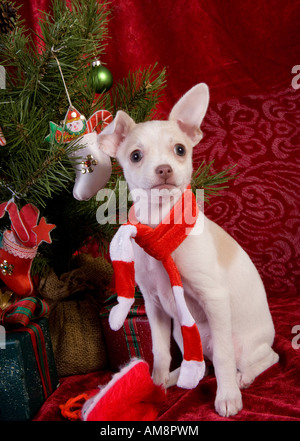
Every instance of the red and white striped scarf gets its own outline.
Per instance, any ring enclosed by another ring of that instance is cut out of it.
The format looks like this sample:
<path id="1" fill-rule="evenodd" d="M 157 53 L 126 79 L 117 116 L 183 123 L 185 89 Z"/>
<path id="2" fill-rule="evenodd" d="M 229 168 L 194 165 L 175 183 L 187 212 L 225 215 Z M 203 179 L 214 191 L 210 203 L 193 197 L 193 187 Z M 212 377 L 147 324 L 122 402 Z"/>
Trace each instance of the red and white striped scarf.
<path id="1" fill-rule="evenodd" d="M 195 387 L 203 376 L 205 369 L 200 335 L 196 324 L 186 304 L 180 274 L 171 255 L 175 250 L 186 238 L 196 222 L 199 212 L 195 196 L 189 187 L 188 187 L 163 221 L 155 228 L 139 223 L 128 223 L 120 227 L 111 242 L 110 249 L 110 254 L 115 274 L 115 284 L 118 297 L 118 304 L 112 309 L 109 320 L 112 329 L 117 330 L 122 326 L 134 301 L 135 275 L 132 239 L 147 253 L 162 263 L 168 274 L 172 288 L 181 328 L 183 340 L 183 363 L 181 367 L 182 375 L 177 384 L 185 388 Z M 189 365 L 193 365 L 192 373 L 194 377 L 194 381 L 184 379 L 189 376 Z"/>

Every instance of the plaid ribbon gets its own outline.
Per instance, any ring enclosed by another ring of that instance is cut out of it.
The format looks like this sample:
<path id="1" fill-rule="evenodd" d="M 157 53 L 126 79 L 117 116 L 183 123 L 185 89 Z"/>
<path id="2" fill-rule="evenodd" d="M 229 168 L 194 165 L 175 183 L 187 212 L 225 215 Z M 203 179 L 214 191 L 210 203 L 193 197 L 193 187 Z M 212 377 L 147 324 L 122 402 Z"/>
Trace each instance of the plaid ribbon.
<path id="1" fill-rule="evenodd" d="M 135 301 L 129 312 L 128 316 L 126 317 L 134 317 L 140 315 L 146 315 L 145 307 L 142 295 L 140 291 L 136 288 L 135 291 Z M 100 312 L 100 317 L 108 317 L 110 312 L 113 307 L 114 306 L 118 304 L 117 298 L 117 294 L 113 294 L 107 299 L 104 302 Z"/>
<path id="2" fill-rule="evenodd" d="M 3 310 L 0 307 L 0 324 L 11 328 L 17 326 L 11 330 L 14 332 L 28 332 L 30 336 L 37 364 L 38 371 L 41 379 L 45 400 L 53 391 L 47 356 L 45 340 L 43 332 L 39 324 L 31 321 L 44 316 L 48 313 L 49 308 L 46 302 L 36 297 L 26 297 L 10 305 Z"/>
<path id="3" fill-rule="evenodd" d="M 137 318 L 140 316 L 146 316 L 145 306 L 141 292 L 136 288 L 135 291 L 135 302 L 131 308 L 123 325 L 123 330 L 126 342 L 129 358 L 135 357 L 140 358 L 144 358 L 143 349 L 142 351 L 141 339 L 137 327 Z M 100 313 L 100 317 L 108 317 L 112 307 L 118 304 L 117 295 L 112 295 L 105 301 L 102 309 Z"/>
<path id="4" fill-rule="evenodd" d="M 49 312 L 49 308 L 46 302 L 36 297 L 26 297 L 8 306 L 4 309 L 0 309 L 0 324 L 6 327 L 17 326 L 27 326 L 32 320 L 43 317 Z"/>
<path id="5" fill-rule="evenodd" d="M 142 348 L 140 335 L 139 335 L 137 327 L 137 317 L 132 316 L 134 317 L 128 317 L 125 321 L 123 325 L 123 328 L 125 336 L 129 357 L 130 359 L 135 357 L 138 358 L 144 358 L 144 356 Z"/>
<path id="6" fill-rule="evenodd" d="M 26 327 L 19 328 L 14 330 L 13 332 L 29 332 L 36 360 L 38 369 L 42 384 L 45 400 L 52 394 L 53 390 L 48 362 L 45 341 L 43 332 L 41 328 L 38 323 L 34 323 L 32 322 Z"/>

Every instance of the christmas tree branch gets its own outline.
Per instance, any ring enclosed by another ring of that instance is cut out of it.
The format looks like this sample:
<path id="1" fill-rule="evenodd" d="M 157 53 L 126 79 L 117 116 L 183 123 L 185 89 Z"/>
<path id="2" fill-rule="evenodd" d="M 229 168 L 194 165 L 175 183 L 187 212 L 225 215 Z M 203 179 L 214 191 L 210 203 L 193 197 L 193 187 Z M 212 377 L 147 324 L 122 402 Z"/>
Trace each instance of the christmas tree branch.
<path id="1" fill-rule="evenodd" d="M 150 66 L 149 69 L 139 70 L 134 73 L 129 72 L 128 77 L 118 84 L 115 89 L 113 104 L 114 112 L 121 109 L 129 113 L 136 123 L 147 120 L 152 119 L 155 108 L 162 94 L 162 92 L 166 85 L 165 73 L 166 74 L 165 68 L 161 72 L 156 72 L 157 64 Z"/>
<path id="2" fill-rule="evenodd" d="M 117 226 L 110 224 L 100 225 L 95 215 L 102 201 L 92 198 L 87 201 L 78 201 L 71 195 L 75 176 L 74 165 L 67 156 L 80 148 L 80 144 L 49 142 L 44 141 L 50 130 L 50 122 L 62 127 L 69 107 L 67 95 L 58 66 L 59 61 L 68 92 L 73 106 L 88 119 L 96 110 L 105 109 L 115 115 L 118 110 L 124 109 L 137 123 L 153 119 L 157 104 L 166 85 L 165 69 L 160 70 L 156 64 L 129 74 L 126 78 L 113 86 L 109 91 L 95 98 L 95 92 L 88 80 L 92 62 L 103 54 L 107 43 L 108 21 L 110 17 L 109 2 L 105 0 L 72 0 L 70 8 L 61 0 L 53 0 L 51 13 L 41 12 L 40 33 L 35 35 L 35 41 L 25 28 L 21 17 L 17 16 L 14 28 L 0 37 L 0 64 L 7 68 L 7 89 L 0 89 L 0 125 L 6 140 L 6 145 L 0 148 L 0 202 L 7 201 L 13 194 L 20 208 L 26 201 L 35 204 L 47 221 L 57 226 L 53 233 L 51 246 L 41 244 L 39 248 L 40 272 L 49 265 L 59 273 L 67 271 L 72 254 L 91 238 L 97 240 L 100 245 L 110 240 Z M 225 183 L 234 177 L 230 174 L 231 168 L 213 175 L 212 164 L 203 163 L 193 176 L 193 189 L 204 188 L 207 199 L 225 187 Z M 115 191 L 117 204 L 126 197 L 124 187 L 119 185 L 124 176 L 117 163 L 113 160 L 113 171 L 107 187 Z M 1 229 L 7 228 L 7 216 L 0 220 Z M 80 149 L 75 159 L 80 161 Z"/>
<path id="3" fill-rule="evenodd" d="M 63 145 L 43 160 L 41 164 L 37 167 L 29 178 L 21 187 L 16 189 L 16 193 L 25 199 L 26 199 L 29 192 L 31 192 L 31 200 L 35 200 L 41 207 L 45 207 L 45 202 L 44 198 L 49 198 L 55 193 L 60 193 L 63 188 L 67 188 L 73 176 L 68 179 L 68 173 L 66 168 L 63 164 L 66 154 L 66 150 Z M 61 171 L 57 170 L 58 163 L 60 165 Z M 55 166 L 56 171 L 51 171 Z"/>
<path id="4" fill-rule="evenodd" d="M 203 161 L 199 167 L 193 174 L 191 184 L 193 192 L 197 189 L 204 189 L 204 201 L 209 203 L 210 197 L 220 194 L 220 191 L 229 187 L 222 185 L 237 177 L 238 174 L 231 174 L 231 172 L 236 166 L 236 164 L 222 171 L 214 174 L 211 170 L 214 162 L 214 160 L 207 164 Z"/>

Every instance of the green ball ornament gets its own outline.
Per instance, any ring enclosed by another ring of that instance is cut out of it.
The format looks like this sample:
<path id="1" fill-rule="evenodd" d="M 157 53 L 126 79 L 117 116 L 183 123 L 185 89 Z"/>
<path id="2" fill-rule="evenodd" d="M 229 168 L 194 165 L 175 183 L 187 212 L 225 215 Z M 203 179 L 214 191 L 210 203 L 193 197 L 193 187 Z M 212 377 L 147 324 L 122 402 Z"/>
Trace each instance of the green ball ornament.
<path id="1" fill-rule="evenodd" d="M 100 61 L 96 61 L 92 63 L 92 69 L 89 76 L 89 80 L 92 88 L 93 88 L 95 92 L 99 94 L 109 90 L 112 86 L 113 82 L 113 77 L 111 72 L 105 67 L 101 65 Z"/>

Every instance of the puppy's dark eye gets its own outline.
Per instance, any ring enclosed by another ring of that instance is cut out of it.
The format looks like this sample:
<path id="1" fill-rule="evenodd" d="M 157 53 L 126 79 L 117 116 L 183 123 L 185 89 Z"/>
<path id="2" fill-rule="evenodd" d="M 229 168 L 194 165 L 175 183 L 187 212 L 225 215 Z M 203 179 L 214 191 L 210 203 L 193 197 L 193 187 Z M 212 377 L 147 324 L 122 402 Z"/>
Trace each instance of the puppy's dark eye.
<path id="1" fill-rule="evenodd" d="M 130 155 L 130 160 L 135 163 L 139 162 L 143 157 L 143 154 L 141 150 L 134 150 Z"/>
<path id="2" fill-rule="evenodd" d="M 176 144 L 174 148 L 174 152 L 175 150 L 176 155 L 180 156 L 184 156 L 186 152 L 186 151 L 185 147 L 181 144 Z"/>

